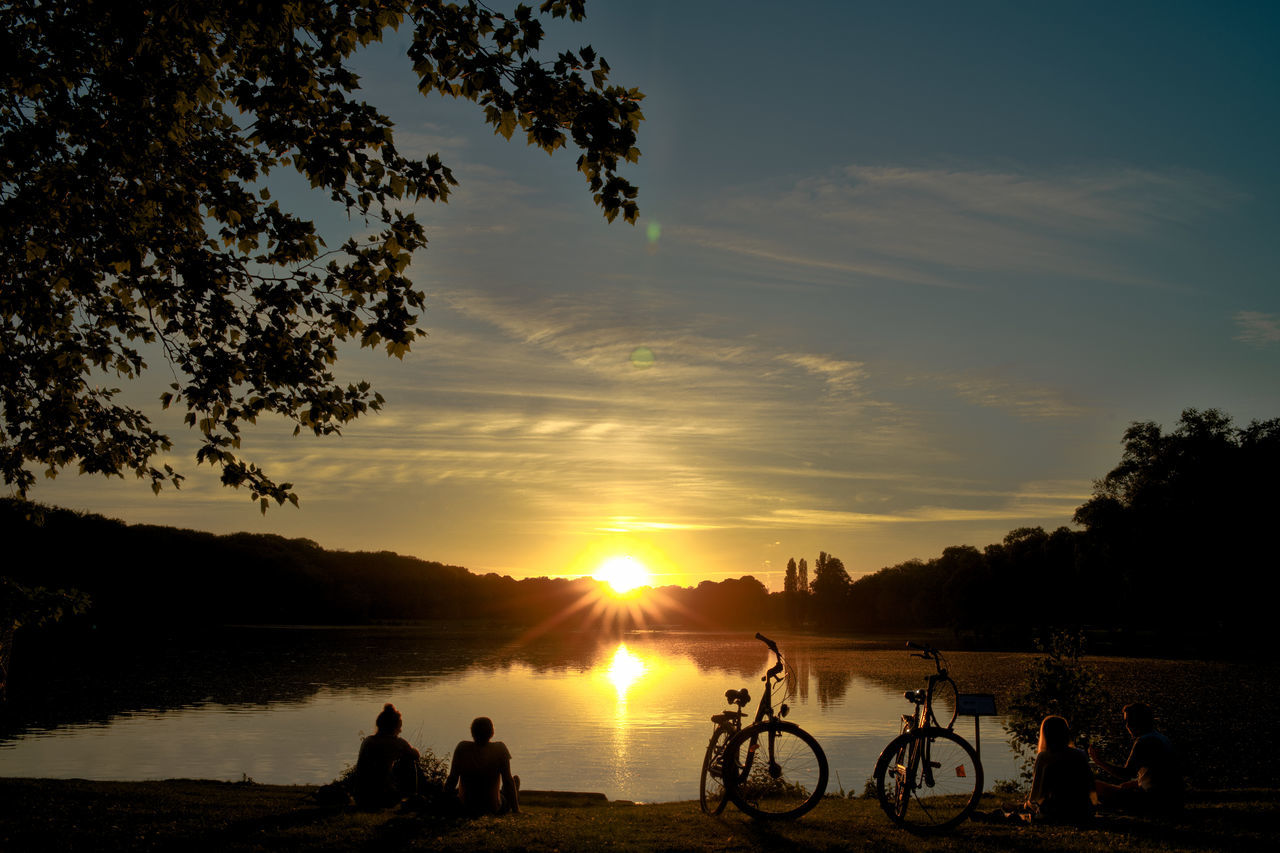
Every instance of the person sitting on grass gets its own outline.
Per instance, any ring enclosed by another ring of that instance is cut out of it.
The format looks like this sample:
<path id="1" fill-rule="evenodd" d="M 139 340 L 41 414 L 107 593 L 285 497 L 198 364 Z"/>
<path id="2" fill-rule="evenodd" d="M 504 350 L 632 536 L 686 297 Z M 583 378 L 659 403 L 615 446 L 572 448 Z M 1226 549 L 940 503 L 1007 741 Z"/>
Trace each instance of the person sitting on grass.
<path id="1" fill-rule="evenodd" d="M 387 703 L 375 720 L 376 732 L 362 740 L 353 777 L 352 792 L 357 805 L 366 809 L 380 809 L 397 805 L 402 799 L 415 795 L 418 790 L 418 766 L 419 752 L 399 735 L 403 729 L 402 716 L 392 703 Z"/>
<path id="2" fill-rule="evenodd" d="M 1098 781 L 1096 786 L 1099 802 L 1105 808 L 1138 813 L 1167 812 L 1181 808 L 1183 795 L 1183 779 L 1177 752 L 1168 738 L 1156 729 L 1154 711 L 1145 703 L 1132 703 L 1123 708 L 1125 726 L 1135 741 L 1125 765 L 1112 764 L 1104 760 L 1097 748 L 1090 748 L 1089 755 L 1102 770 L 1125 781 L 1119 785 Z"/>
<path id="3" fill-rule="evenodd" d="M 1086 754 L 1073 746 L 1069 725 L 1063 717 L 1049 714 L 1041 723 L 1031 791 L 1024 806 L 1033 819 L 1059 823 L 1077 823 L 1091 819 L 1094 809 L 1094 779 Z"/>
<path id="4" fill-rule="evenodd" d="M 449 774 L 445 784 L 446 793 L 454 791 L 456 786 L 457 796 L 463 810 L 472 815 L 488 814 L 519 813 L 519 777 L 513 777 L 510 768 L 511 754 L 504 743 L 492 741 L 494 730 L 493 722 L 487 716 L 474 719 L 470 728 L 473 740 L 460 742 L 455 748 Z"/>

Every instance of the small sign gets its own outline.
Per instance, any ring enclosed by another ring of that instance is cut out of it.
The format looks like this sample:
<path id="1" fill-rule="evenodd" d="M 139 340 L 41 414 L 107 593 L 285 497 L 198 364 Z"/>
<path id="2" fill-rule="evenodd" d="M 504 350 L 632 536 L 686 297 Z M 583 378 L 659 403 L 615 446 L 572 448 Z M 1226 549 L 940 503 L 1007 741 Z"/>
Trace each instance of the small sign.
<path id="1" fill-rule="evenodd" d="M 958 694 L 957 699 L 957 714 L 965 716 L 993 716 L 997 714 L 994 694 Z"/>

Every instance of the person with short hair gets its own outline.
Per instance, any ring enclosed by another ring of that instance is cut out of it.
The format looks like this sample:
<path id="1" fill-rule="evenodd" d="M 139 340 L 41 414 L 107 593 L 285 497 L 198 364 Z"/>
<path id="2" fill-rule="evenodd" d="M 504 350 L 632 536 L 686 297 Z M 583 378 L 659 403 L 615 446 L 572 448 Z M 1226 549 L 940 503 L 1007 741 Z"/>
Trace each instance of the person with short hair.
<path id="1" fill-rule="evenodd" d="M 1094 781 L 1088 758 L 1082 751 L 1074 747 L 1068 722 L 1062 716 L 1048 715 L 1041 723 L 1031 791 L 1026 802 L 1026 807 L 1035 819 L 1052 822 L 1077 823 L 1092 818 L 1094 809 Z"/>
<path id="2" fill-rule="evenodd" d="M 463 809 L 470 814 L 520 813 L 518 790 L 519 778 L 512 775 L 510 767 L 511 753 L 503 742 L 493 741 L 494 727 L 492 720 L 486 717 L 477 717 L 470 726 L 473 740 L 459 742 L 454 751 L 450 772 L 445 784 L 446 793 L 455 790 Z"/>
<path id="3" fill-rule="evenodd" d="M 1144 703 L 1138 702 L 1125 705 L 1122 711 L 1127 729 L 1134 740 L 1130 755 L 1123 766 L 1106 762 L 1096 748 L 1090 748 L 1089 755 L 1102 770 L 1125 781 L 1118 785 L 1100 781 L 1095 784 L 1101 806 L 1129 812 L 1167 812 L 1181 807 L 1185 788 L 1178 754 L 1169 738 L 1156 729 L 1154 711 Z"/>
<path id="4" fill-rule="evenodd" d="M 392 703 L 387 703 L 375 720 L 376 733 L 362 739 L 352 782 L 352 792 L 357 805 L 362 808 L 380 809 L 397 805 L 401 800 L 417 793 L 419 752 L 400 736 L 403 726 L 402 716 Z"/>

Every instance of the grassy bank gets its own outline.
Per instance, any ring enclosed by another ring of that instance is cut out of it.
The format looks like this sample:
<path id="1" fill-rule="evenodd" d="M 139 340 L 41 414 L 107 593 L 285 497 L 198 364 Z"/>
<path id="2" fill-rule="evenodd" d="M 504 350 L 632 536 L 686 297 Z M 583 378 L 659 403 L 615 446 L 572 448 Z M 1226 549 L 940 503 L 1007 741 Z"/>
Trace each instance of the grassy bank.
<path id="1" fill-rule="evenodd" d="M 444 820 L 393 811 L 366 813 L 346 808 L 319 808 L 311 796 L 316 788 L 184 780 L 131 783 L 0 778 L 0 851 L 122 851 L 167 850 L 205 851 L 416 850 L 447 851 L 561 851 L 606 849 L 624 851 L 940 850 L 1139 851 L 1271 850 L 1280 809 L 1276 790 L 1249 790 L 1194 795 L 1184 814 L 1172 822 L 1115 817 L 1102 820 L 1093 828 L 1033 827 L 971 822 L 945 837 L 922 839 L 892 828 L 873 801 L 830 798 L 797 823 L 761 824 L 741 816 L 730 806 L 721 818 L 708 818 L 691 802 L 638 805 L 560 794 L 527 792 L 522 815 L 466 821 Z M 980 807 L 985 810 L 1011 801 L 987 796 Z"/>

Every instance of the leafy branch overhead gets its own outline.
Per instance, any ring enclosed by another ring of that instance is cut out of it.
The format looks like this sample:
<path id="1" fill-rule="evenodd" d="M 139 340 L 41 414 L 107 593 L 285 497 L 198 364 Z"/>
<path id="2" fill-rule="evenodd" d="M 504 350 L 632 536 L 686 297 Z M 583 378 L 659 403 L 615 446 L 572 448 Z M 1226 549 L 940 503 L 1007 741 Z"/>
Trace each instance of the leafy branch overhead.
<path id="1" fill-rule="evenodd" d="M 239 455 L 242 427 L 263 415 L 282 415 L 320 436 L 384 403 L 368 382 L 340 384 L 332 373 L 341 343 L 354 340 L 401 358 L 424 332 L 416 326 L 426 298 L 405 273 L 411 258 L 428 240 L 411 207 L 422 200 L 446 201 L 457 180 L 435 154 L 418 160 L 397 150 L 391 121 L 363 99 L 347 60 L 402 26 L 413 28 L 409 54 L 422 91 L 473 101 L 496 132 L 510 138 L 518 132 L 549 153 L 571 144 L 581 151 L 576 164 L 607 220 L 637 218 L 636 189 L 618 174 L 619 164 L 638 160 L 639 91 L 609 85 L 609 65 L 589 47 L 542 59 L 543 17 L 583 19 L 583 0 L 553 0 L 500 13 L 478 2 L 380 2 L 373 0 L 117 4 L 24 1 L 0 6 L 4 55 L 0 126 L 0 471 L 21 496 L 34 485 L 33 465 L 52 477 L 65 467 L 115 476 L 130 470 L 156 489 L 183 476 L 155 459 L 173 446 L 143 412 L 119 401 L 116 379 L 136 380 L 148 367 L 143 348 L 163 352 L 175 379 L 160 403 L 186 408 L 186 423 L 201 433 L 197 461 L 219 465 L 224 484 L 247 487 L 265 511 L 270 500 L 298 502 L 291 488 Z M 297 172 L 372 233 L 330 248 L 310 220 L 273 200 L 267 178 L 278 169 Z"/>

